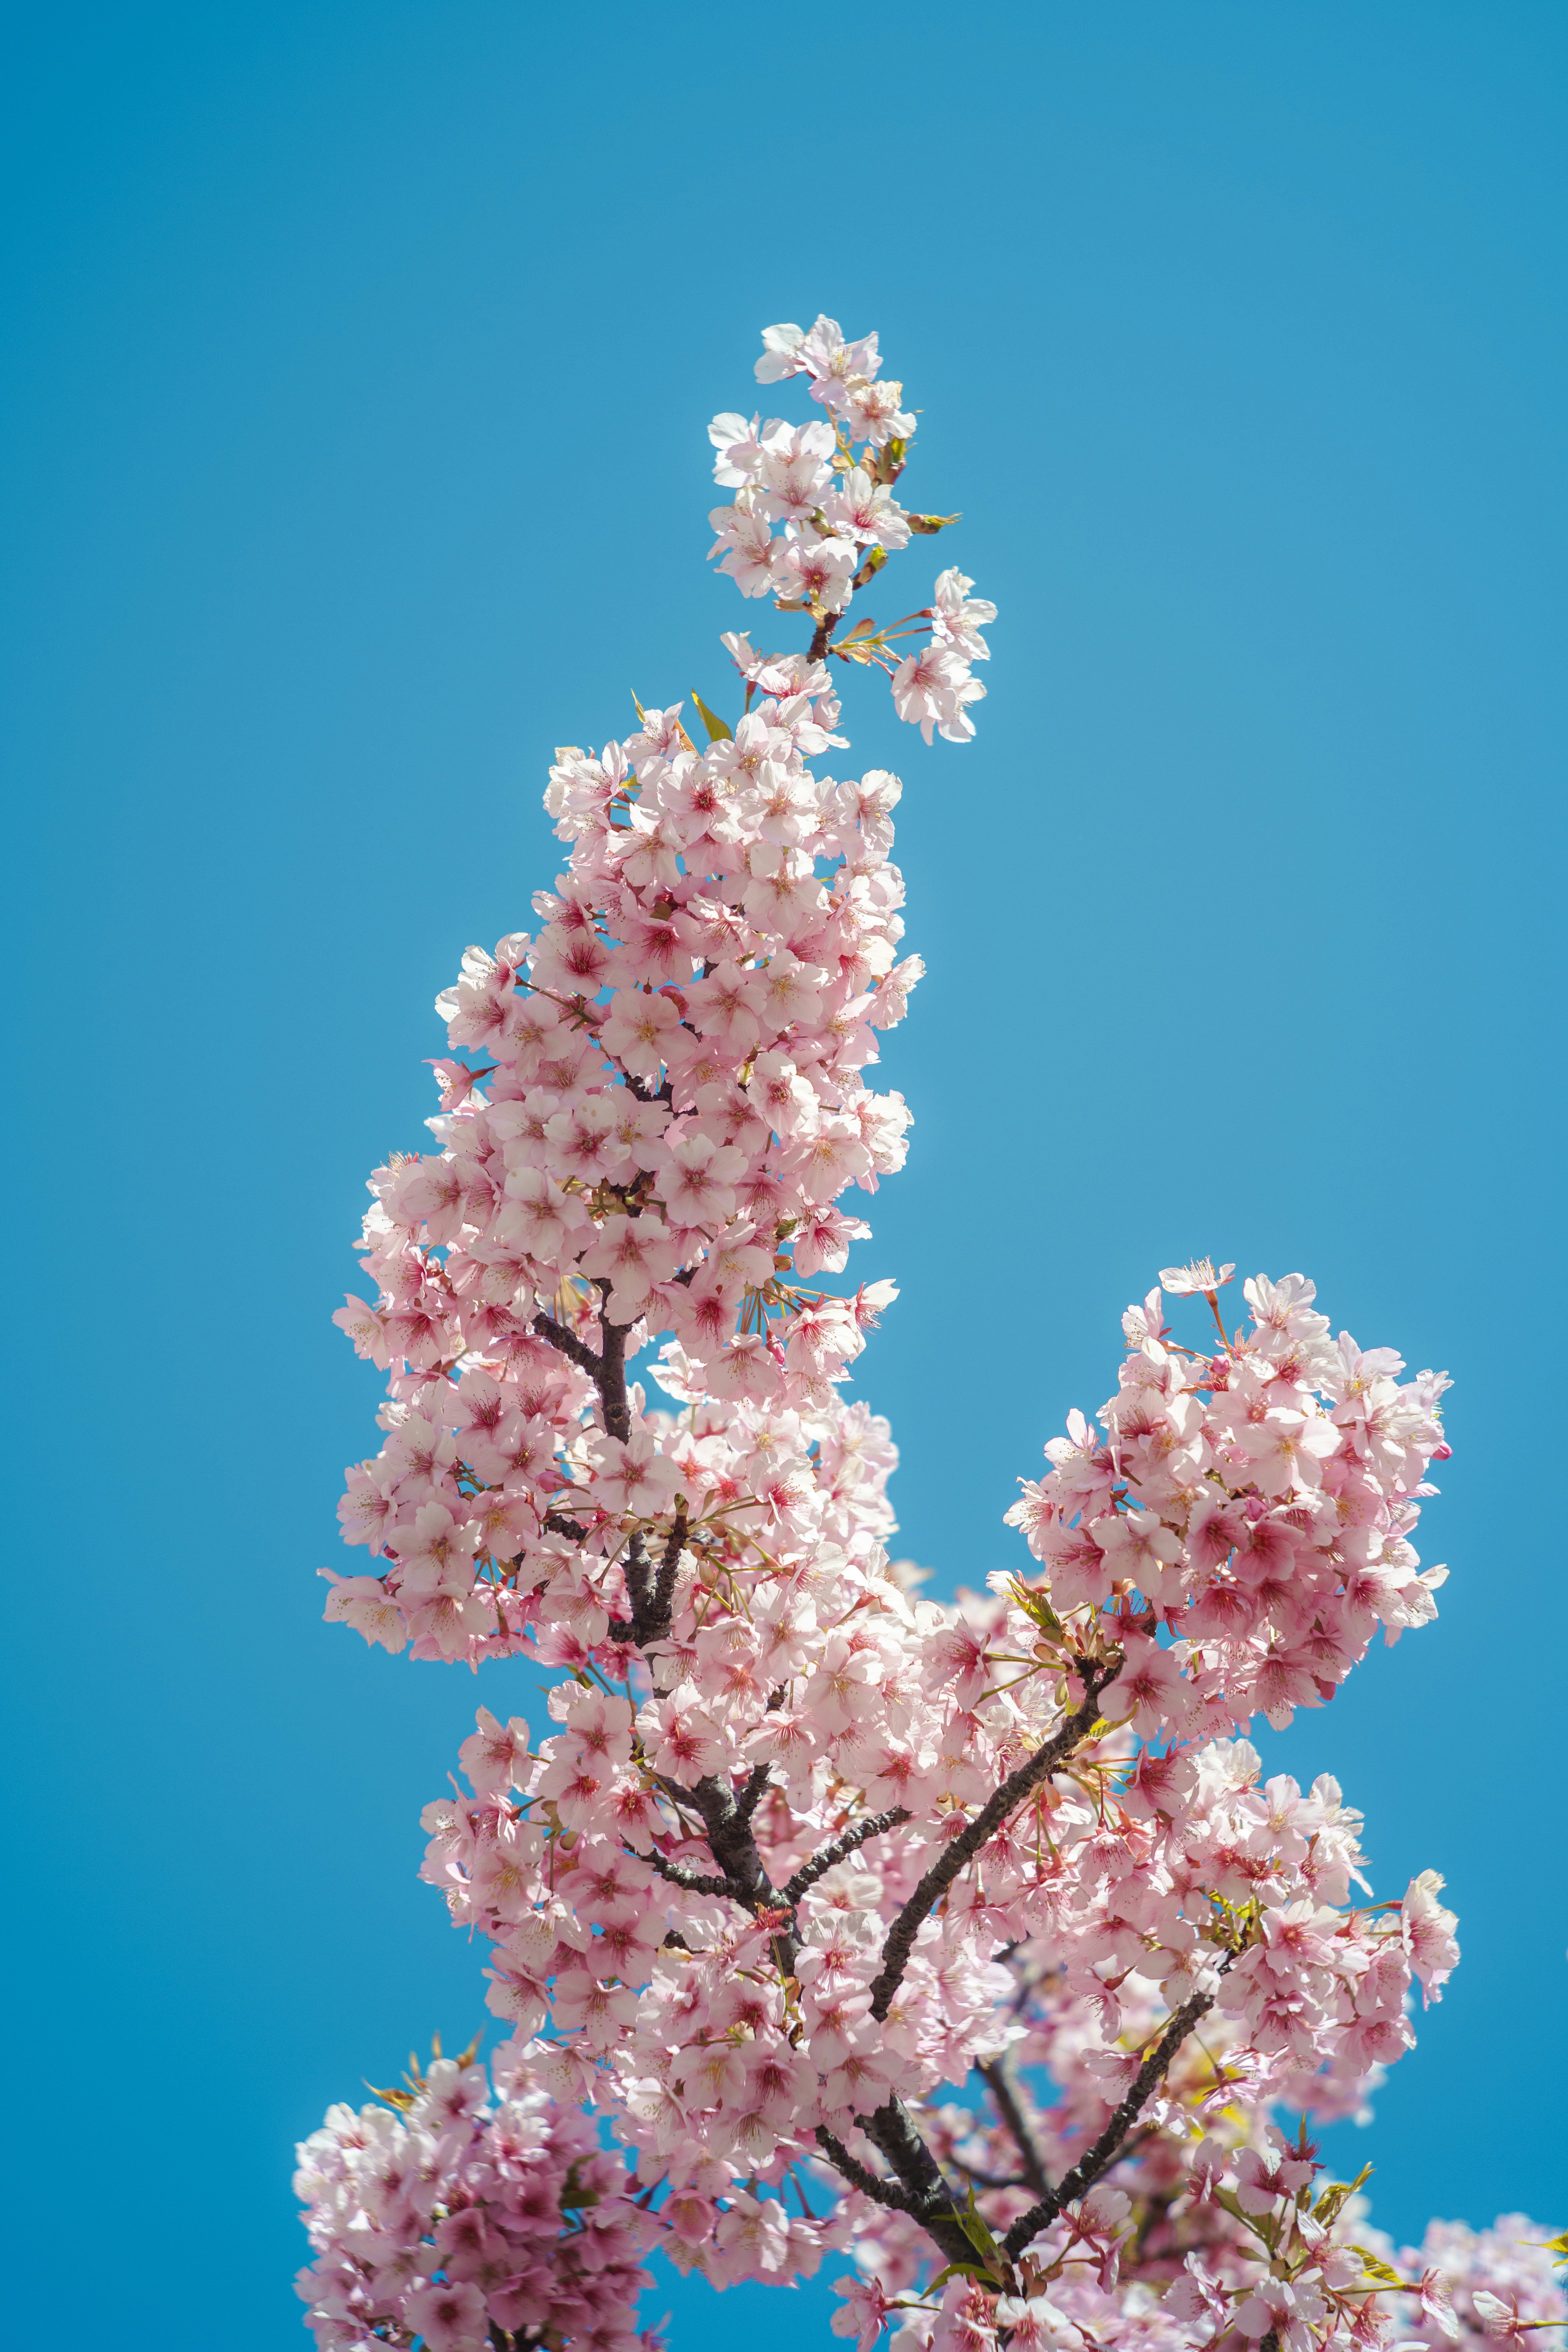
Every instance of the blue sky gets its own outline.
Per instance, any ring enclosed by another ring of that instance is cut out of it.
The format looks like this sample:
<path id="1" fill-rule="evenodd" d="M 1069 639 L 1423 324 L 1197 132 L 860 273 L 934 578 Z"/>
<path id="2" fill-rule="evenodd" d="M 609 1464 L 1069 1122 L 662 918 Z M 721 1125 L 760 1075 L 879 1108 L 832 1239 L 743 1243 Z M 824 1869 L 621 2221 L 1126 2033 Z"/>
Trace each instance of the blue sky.
<path id="1" fill-rule="evenodd" d="M 717 633 L 756 615 L 704 571 L 710 412 L 750 404 L 757 329 L 824 309 L 882 341 L 923 417 L 911 497 L 965 518 L 948 551 L 1001 606 L 977 745 L 925 749 L 868 688 L 848 705 L 857 762 L 898 767 L 910 940 L 931 970 L 885 1066 L 917 1114 L 910 1170 L 876 1197 L 865 1269 L 902 1282 L 861 1384 L 900 1439 L 902 1542 L 952 1589 L 1017 1557 L 999 1517 L 1067 1410 L 1111 1388 L 1122 1304 L 1192 1251 L 1315 1276 L 1336 1327 L 1454 1371 L 1454 1446 L 1422 1549 L 1454 1566 L 1438 1625 L 1384 1654 L 1270 1749 L 1364 1806 L 1380 1894 L 1436 1865 L 1461 1911 L 1465 1965 L 1354 2142 L 1388 2227 L 1522 2207 L 1560 2224 L 1564 1952 L 1560 1379 L 1566 18 L 1553 5 L 994 5 L 748 18 L 729 8 L 230 2 L 15 11 L 6 37 L 0 745 L 12 794 L 16 1227 L 10 1677 L 12 2249 L 0 2294 L 7 2338 L 138 2352 L 266 2352 L 300 2343 L 289 2149 L 332 2100 L 480 2021 L 480 1965 L 416 1879 L 418 1806 L 440 1790 L 477 1700 L 519 1708 L 528 1685 L 394 1662 L 318 1623 L 342 1465 L 370 1449 L 375 1383 L 331 1328 L 371 1165 L 423 1139 L 437 993 L 466 945 L 514 929 L 557 866 L 538 800 L 551 746 L 625 731 L 631 701 L 727 692 Z M 684 2347 L 819 2328 L 826 2296 L 668 2294 Z"/>

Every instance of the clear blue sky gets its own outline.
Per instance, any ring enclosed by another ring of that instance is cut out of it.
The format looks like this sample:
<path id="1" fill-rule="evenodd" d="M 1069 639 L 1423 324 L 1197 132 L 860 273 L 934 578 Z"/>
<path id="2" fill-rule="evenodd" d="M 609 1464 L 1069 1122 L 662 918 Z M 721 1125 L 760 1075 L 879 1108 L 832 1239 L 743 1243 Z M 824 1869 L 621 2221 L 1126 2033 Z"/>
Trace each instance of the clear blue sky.
<path id="1" fill-rule="evenodd" d="M 1510 0 L 1184 0 L 853 10 L 154 1 L 11 11 L 4 72 L 3 753 L 12 786 L 13 1314 L 7 2021 L 13 2189 L 0 2336 L 67 2352 L 277 2352 L 299 2343 L 289 2149 L 328 2103 L 480 2018 L 480 1966 L 416 1879 L 418 1805 L 438 1791 L 477 1699 L 520 1706 L 527 1684 L 396 1663 L 319 1623 L 341 1464 L 369 1450 L 375 1383 L 331 1328 L 371 1165 L 423 1139 L 436 994 L 465 944 L 514 929 L 556 866 L 538 801 L 550 746 L 625 730 L 629 697 L 721 696 L 739 600 L 703 571 L 710 412 L 749 404 L 757 329 L 824 308 L 883 341 L 921 410 L 919 502 L 965 515 L 951 553 L 1002 606 L 977 747 L 925 749 L 866 692 L 850 713 L 858 762 L 900 767 L 910 937 L 932 972 L 889 1061 L 918 1115 L 910 1171 L 877 1197 L 868 1268 L 905 1286 L 864 1370 L 901 1444 L 904 1543 L 952 1586 L 1016 1557 L 999 1516 L 1068 1407 L 1108 1392 L 1122 1304 L 1193 1250 L 1315 1276 L 1337 1327 L 1454 1370 L 1453 1459 L 1423 1548 L 1454 1564 L 1440 1625 L 1385 1654 L 1279 1745 L 1303 1775 L 1331 1767 L 1366 1812 L 1380 1894 L 1434 1864 L 1462 1913 L 1465 1966 L 1358 2138 L 1387 2225 L 1521 2206 L 1568 2221 L 1559 2148 L 1568 1921 L 1563 1870 L 1561 958 L 1568 13 Z M 823 2301 L 680 2293 L 679 2343 L 796 2340 Z"/>

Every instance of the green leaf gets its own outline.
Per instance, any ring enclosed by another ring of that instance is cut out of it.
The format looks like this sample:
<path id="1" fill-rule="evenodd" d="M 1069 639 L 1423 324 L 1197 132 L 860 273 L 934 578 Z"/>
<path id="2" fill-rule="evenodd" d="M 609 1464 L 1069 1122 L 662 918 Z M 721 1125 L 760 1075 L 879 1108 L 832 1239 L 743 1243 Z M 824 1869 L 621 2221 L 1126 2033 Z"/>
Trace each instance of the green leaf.
<path id="1" fill-rule="evenodd" d="M 956 2217 L 965 2234 L 982 2255 L 988 2261 L 997 2250 L 994 2238 L 981 2216 L 972 2209 L 958 2211 Z"/>
<path id="2" fill-rule="evenodd" d="M 1329 2184 L 1321 2191 L 1311 2210 L 1315 2219 L 1326 2224 L 1336 2219 L 1344 2204 L 1363 2186 L 1373 2171 L 1373 2166 L 1368 2162 L 1352 2182 Z"/>
<path id="3" fill-rule="evenodd" d="M 1046 1591 L 1026 1586 L 1019 1576 L 1014 1576 L 1009 1586 L 1009 1594 L 1018 1608 L 1044 1631 L 1059 1634 L 1063 1630 L 1062 1621 L 1054 1611 Z"/>
<path id="4" fill-rule="evenodd" d="M 909 513 L 906 518 L 911 530 L 920 535 L 932 535 L 961 520 L 960 515 L 941 516 L 932 514 Z"/>
<path id="5" fill-rule="evenodd" d="M 986 2267 L 975 2263 L 953 2263 L 945 2266 L 930 2283 L 925 2291 L 927 2295 L 935 2294 L 952 2277 L 962 2275 L 987 2283 L 994 2282 L 994 2273 Z"/>
<path id="6" fill-rule="evenodd" d="M 1361 2259 L 1365 2274 L 1379 2284 L 1398 2288 L 1406 2288 L 1412 2284 L 1404 2280 L 1398 2273 L 1360 2245 L 1352 2245 L 1352 2250 Z"/>
<path id="7" fill-rule="evenodd" d="M 966 2207 L 952 2209 L 953 2217 L 985 2262 L 987 2277 L 999 2282 L 1006 2276 L 1006 2262 L 1001 2247 L 975 2205 L 973 2183 L 969 2188 Z"/>
<path id="8" fill-rule="evenodd" d="M 710 742 L 724 740 L 732 740 L 732 731 L 727 723 L 710 709 L 693 689 L 692 701 L 705 726 Z"/>

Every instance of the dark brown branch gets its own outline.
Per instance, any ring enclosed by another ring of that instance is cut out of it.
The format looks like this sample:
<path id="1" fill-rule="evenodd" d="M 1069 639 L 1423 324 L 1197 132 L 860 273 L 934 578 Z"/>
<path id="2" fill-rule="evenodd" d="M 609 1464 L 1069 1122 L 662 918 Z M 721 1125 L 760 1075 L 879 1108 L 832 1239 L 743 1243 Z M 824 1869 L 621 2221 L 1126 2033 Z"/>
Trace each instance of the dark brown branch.
<path id="1" fill-rule="evenodd" d="M 893 2183 L 884 2182 L 859 2162 L 826 2126 L 817 2126 L 816 2129 L 816 2138 L 828 2158 L 850 2184 L 874 2201 L 890 2210 L 916 2215 L 916 2206 L 906 2191 Z"/>
<path id="2" fill-rule="evenodd" d="M 640 1643 L 645 1639 L 644 1629 L 647 1606 L 650 1570 L 643 1532 L 638 1528 L 633 1532 L 627 1546 L 625 1579 L 632 1608 L 633 1637 Z"/>
<path id="3" fill-rule="evenodd" d="M 900 2099 L 895 2096 L 868 2116 L 856 2117 L 920 2207 L 939 2203 L 950 2208 L 953 2197 L 936 2160 Z"/>
<path id="4" fill-rule="evenodd" d="M 1178 2047 L 1212 2004 L 1212 1994 L 1194 1994 L 1173 2013 L 1161 2037 L 1140 2067 L 1130 2088 L 1095 2142 L 1061 2182 L 1010 2226 L 1003 2242 L 1008 2254 L 1015 2257 L 1068 2205 L 1082 2196 L 1119 2156 L 1130 2128 L 1164 2074 Z"/>
<path id="5" fill-rule="evenodd" d="M 588 1531 L 580 1522 L 564 1515 L 554 1513 L 546 1513 L 542 1522 L 545 1529 L 566 1536 L 578 1544 L 587 1541 Z"/>
<path id="6" fill-rule="evenodd" d="M 969 2180 L 979 2187 L 990 2190 L 1008 2190 L 1031 2185 L 1020 2175 L 1004 2177 L 992 2174 L 955 2156 L 951 2159 Z"/>
<path id="7" fill-rule="evenodd" d="M 761 1761 L 752 1767 L 738 1801 L 738 1808 L 743 1819 L 750 1822 L 770 1783 L 771 1765 L 765 1761 Z"/>
<path id="8" fill-rule="evenodd" d="M 916 2217 L 949 2262 L 973 2262 L 976 2251 L 958 2219 L 959 2201 L 900 2098 L 894 2096 L 868 2116 L 856 2117 L 909 2193 Z"/>
<path id="9" fill-rule="evenodd" d="M 630 1411 L 625 1374 L 626 1340 L 632 1325 L 619 1325 L 608 1319 L 606 1305 L 611 1286 L 607 1280 L 600 1280 L 602 1353 L 597 1379 L 607 1434 L 624 1442 L 630 1436 Z"/>
<path id="10" fill-rule="evenodd" d="M 654 1848 L 646 1857 L 658 1874 L 683 1891 L 718 1896 L 733 1896 L 734 1891 L 727 1878 L 696 1872 L 669 1862 Z"/>
<path id="11" fill-rule="evenodd" d="M 753 1836 L 749 1818 L 742 1810 L 730 1785 L 717 1775 L 707 1775 L 688 1792 L 703 1821 L 709 1844 L 728 1883 L 727 1892 L 751 1908 L 776 1900 Z"/>
<path id="12" fill-rule="evenodd" d="M 923 2195 L 900 2180 L 886 2181 L 863 2166 L 828 2128 L 820 2126 L 816 2128 L 816 2143 L 850 2185 L 884 2208 L 907 2214 L 923 2227 L 948 2261 L 973 2263 L 976 2258 L 975 2251 L 956 2218 L 956 2205 L 918 2135 L 908 2126 L 937 2184 L 937 2196 Z M 879 2118 L 890 2115 L 890 2106 L 872 2117 L 856 2118 L 886 2156 L 887 2152 L 875 2130 Z"/>
<path id="13" fill-rule="evenodd" d="M 596 1354 L 577 1335 L 543 1309 L 535 1314 L 531 1328 L 589 1375 L 599 1392 L 606 1433 L 624 1442 L 630 1434 L 630 1418 L 625 1375 L 625 1346 L 630 1325 L 618 1325 L 610 1320 L 605 1308 L 611 1286 L 607 1280 L 599 1280 L 602 1350 Z"/>
<path id="14" fill-rule="evenodd" d="M 634 1601 L 638 1621 L 646 1626 L 638 1637 L 643 1645 L 667 1639 L 670 1631 L 675 1587 L 680 1557 L 688 1536 L 688 1522 L 685 1505 L 679 1504 L 649 1594 L 646 1590 L 642 1601 Z"/>
<path id="15" fill-rule="evenodd" d="M 813 663 L 825 658 L 829 641 L 838 623 L 843 617 L 843 612 L 823 614 L 816 624 L 808 651 L 807 659 Z"/>
<path id="16" fill-rule="evenodd" d="M 603 1366 L 601 1359 L 572 1331 L 542 1309 L 534 1317 L 531 1328 L 586 1373 L 599 1385 Z"/>
<path id="17" fill-rule="evenodd" d="M 1037 2200 L 1050 2196 L 1050 2187 L 1034 2136 L 1018 2099 L 1006 2053 L 991 2063 L 978 2063 L 977 2069 L 987 2085 L 1017 2150 L 1025 2182 Z"/>
<path id="18" fill-rule="evenodd" d="M 868 1840 L 906 1822 L 911 1818 L 907 1809 L 899 1807 L 877 1815 L 866 1817 L 828 1843 L 794 1874 L 781 1891 L 781 1899 L 793 1907 L 826 1872 Z"/>
<path id="19" fill-rule="evenodd" d="M 948 1888 L 1029 1792 L 1050 1775 L 1078 1744 L 1089 1735 L 1098 1717 L 1099 1696 L 1117 1670 L 1110 1662 L 1082 1667 L 1085 1698 L 1055 1736 L 1012 1772 L 977 1815 L 947 1845 L 898 1915 L 885 1938 L 883 1965 L 872 1986 L 871 2016 L 884 2021 L 908 1963 L 920 1927 Z"/>

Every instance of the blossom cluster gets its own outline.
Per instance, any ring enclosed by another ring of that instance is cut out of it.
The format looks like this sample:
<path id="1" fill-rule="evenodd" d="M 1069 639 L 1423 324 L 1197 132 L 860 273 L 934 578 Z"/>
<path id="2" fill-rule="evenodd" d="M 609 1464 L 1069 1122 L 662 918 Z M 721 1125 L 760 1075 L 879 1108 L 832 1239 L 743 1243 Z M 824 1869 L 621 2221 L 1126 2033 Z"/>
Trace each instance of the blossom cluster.
<path id="1" fill-rule="evenodd" d="M 1373 2256 L 1409 2279 L 1436 2278 L 1446 2284 L 1449 2314 L 1436 2295 L 1391 2298 L 1401 2337 L 1431 2352 L 1457 2344 L 1462 2352 L 1479 2352 L 1482 2346 L 1532 2345 L 1555 2352 L 1568 2340 L 1568 2295 L 1560 2273 L 1568 2252 L 1563 2237 L 1550 2238 L 1542 2226 L 1520 2214 L 1507 2214 L 1479 2232 L 1460 2222 L 1430 2221 L 1419 2247 L 1398 2249 L 1381 2232 L 1368 2227 L 1362 2234 Z"/>
<path id="2" fill-rule="evenodd" d="M 514 2047 L 496 2059 L 494 2100 L 482 2065 L 441 2058 L 358 2111 L 339 2105 L 299 2151 L 295 2184 L 316 2258 L 296 2282 L 320 2352 L 357 2352 L 357 2347 L 423 2345 L 426 2352 L 482 2352 L 503 2329 L 514 2348 L 570 2343 L 588 2352 L 659 2352 L 657 2335 L 637 2330 L 637 2298 L 647 2281 L 639 2259 L 657 2236 L 655 2223 L 629 2192 L 624 2163 L 605 2152 L 584 2114 L 554 2104 Z"/>
<path id="3" fill-rule="evenodd" d="M 563 752 L 549 797 L 572 855 L 555 890 L 536 899 L 543 929 L 466 956 L 464 976 L 443 1002 L 452 1049 L 483 1052 L 486 1066 L 444 1062 L 438 1153 L 393 1161 L 374 1177 L 364 1260 L 380 1295 L 339 1312 L 360 1350 L 393 1370 L 381 1454 L 352 1473 L 341 1513 L 348 1538 L 390 1563 L 384 1575 L 338 1585 L 332 1612 L 389 1646 L 466 1660 L 518 1648 L 527 1628 L 552 1629 L 557 1664 L 602 1646 L 611 1620 L 630 1622 L 655 1526 L 723 1550 L 738 1510 L 755 1523 L 780 1509 L 808 1444 L 800 1417 L 824 1409 L 892 1286 L 840 1295 L 811 1278 L 841 1270 L 863 1225 L 837 1200 L 902 1165 L 908 1115 L 901 1097 L 866 1087 L 879 1029 L 900 1019 L 920 961 L 898 958 L 901 881 L 888 855 L 898 782 L 880 772 L 845 785 L 814 778 L 804 762 L 837 718 L 820 665 L 799 665 L 798 690 L 763 703 L 699 755 L 673 711 L 647 713 L 636 737 L 593 758 Z M 704 1473 L 704 1453 L 660 1435 L 619 1375 L 626 1356 L 667 1331 L 663 1384 L 745 1409 L 766 1456 L 747 1486 Z"/>
<path id="4" fill-rule="evenodd" d="M 831 2325 L 867 2352 L 890 2329 L 889 2352 L 1445 2352 L 1510 2344 L 1561 2352 L 1568 2304 L 1560 2276 L 1565 2244 L 1521 2215 L 1504 2215 L 1488 2231 L 1434 2221 L 1418 2247 L 1399 2248 L 1371 2222 L 1356 2185 L 1324 2182 L 1311 2143 L 1270 2131 L 1226 2168 L 1205 2140 L 1182 2185 L 1131 2180 L 1131 2191 L 1096 2187 L 1005 2283 L 977 2261 L 967 2275 L 916 2281 L 930 2262 L 894 2231 L 870 2229 L 858 2242 L 858 2268 L 837 2284 L 845 2303 Z"/>
<path id="5" fill-rule="evenodd" d="M 1445 1568 L 1423 1570 L 1411 1543 L 1429 1462 L 1447 1456 L 1438 1411 L 1447 1376 L 1426 1371 L 1402 1383 L 1403 1360 L 1389 1348 L 1362 1349 L 1313 1307 L 1314 1287 L 1299 1276 L 1246 1282 L 1252 1328 L 1226 1337 L 1216 1291 L 1234 1270 L 1204 1265 L 1162 1275 L 1172 1293 L 1199 1290 L 1210 1299 L 1219 1348 L 1193 1350 L 1172 1339 L 1159 1287 L 1123 1318 L 1130 1349 L 1097 1430 L 1075 1412 L 1067 1436 L 1047 1444 L 1048 1475 L 1025 1487 L 1008 1519 L 1024 1529 L 1058 1612 L 1100 1608 L 1120 1591 L 1142 1594 L 1145 1616 L 1109 1702 L 1129 1709 L 1139 1730 L 1201 1738 L 1261 1713 L 1279 1729 L 1298 1708 L 1330 1699 L 1381 1626 L 1386 1643 L 1433 1618 Z"/>
<path id="6" fill-rule="evenodd" d="M 969 594 L 974 583 L 952 566 L 940 572 L 931 604 L 884 629 L 862 620 L 834 643 L 835 632 L 856 591 L 868 585 L 890 554 L 908 547 L 912 533 L 932 535 L 956 518 L 910 512 L 893 497 L 893 486 L 904 471 L 917 419 L 902 408 L 903 384 L 881 378 L 877 334 L 847 341 L 837 321 L 820 315 L 809 331 L 789 323 L 766 329 L 755 374 L 764 385 L 800 374 L 825 416 L 804 425 L 726 411 L 710 425 L 716 483 L 735 494 L 710 515 L 717 537 L 710 552 L 747 598 L 772 595 L 779 611 L 808 611 L 816 626 L 811 650 L 886 672 L 899 718 L 960 743 L 974 737 L 970 708 L 986 692 L 972 667 L 990 655 L 980 629 L 996 616 L 994 604 Z M 747 683 L 761 682 L 763 669 L 744 636 L 725 639 Z M 900 656 L 897 646 L 912 635 L 927 641 Z"/>
<path id="7" fill-rule="evenodd" d="M 804 575 L 831 544 L 884 552 L 909 523 L 889 494 L 910 424 L 875 355 L 826 322 L 768 332 L 767 375 L 807 374 L 830 423 L 714 431 L 740 513 L 765 530 L 815 625 L 807 652 L 759 657 L 730 639 L 747 692 L 732 725 L 702 705 L 647 709 L 625 741 L 558 752 L 545 799 L 567 859 L 529 930 L 469 953 L 437 1008 L 448 1025 L 433 1150 L 378 1169 L 363 1245 L 374 1292 L 336 1318 L 388 1378 L 379 1452 L 350 1471 L 341 1518 L 367 1570 L 333 1580 L 327 1615 L 416 1658 L 546 1668 L 549 1732 L 485 1706 L 460 1758 L 468 1787 L 426 1807 L 425 1874 L 489 1949 L 488 2005 L 512 2032 L 501 2063 L 563 2114 L 584 2102 L 630 2160 L 635 2224 L 712 2283 L 795 2279 L 853 2242 L 863 2342 L 889 2320 L 914 2345 L 1209 2343 L 1230 2332 L 1311 2343 L 1378 2342 L 1380 2304 L 1320 2263 L 1329 2223 L 1290 2220 L 1298 2304 L 1275 2311 L 1280 2259 L 1237 2212 L 1286 2180 L 1269 2110 L 1356 2114 L 1458 1957 L 1435 1873 L 1377 1902 L 1352 1811 L 1334 1780 L 1267 1776 L 1247 1731 L 1328 1699 L 1371 1643 L 1430 1621 L 1441 1570 L 1423 1570 L 1410 1541 L 1442 1439 L 1442 1377 L 1336 1338 L 1300 1275 L 1245 1284 L 1249 1319 L 1227 1334 L 1217 1305 L 1233 1268 L 1173 1267 L 1124 1318 L 1121 1381 L 1095 1425 L 1078 1413 L 1011 1514 L 1034 1558 L 949 1604 L 892 1557 L 888 1425 L 841 1391 L 894 1286 L 844 1278 L 866 1223 L 845 1202 L 902 1166 L 909 1111 L 867 1078 L 922 968 L 905 953 L 890 774 L 839 782 L 813 765 L 845 746 L 830 664 L 838 574 Z M 932 642 L 978 616 L 956 574 Z M 1184 1317 L 1206 1299 L 1215 1335 L 1177 1338 L 1164 1303 Z"/>
<path id="8" fill-rule="evenodd" d="M 1557 2271 L 1568 2259 L 1568 2241 L 1520 2216 L 1502 2216 L 1489 2231 L 1435 2221 L 1419 2248 L 1399 2247 L 1370 2221 L 1363 2188 L 1371 2165 L 1351 2183 L 1328 2182 L 1304 2127 L 1287 2140 L 1258 2101 L 1235 2022 L 1215 2013 L 1176 2052 L 1114 2172 L 1064 2211 L 1009 2277 L 996 2276 L 995 2246 L 1046 2179 L 1065 2178 L 1103 2122 L 1093 2024 L 1054 1969 L 1024 1962 L 1010 2011 L 1016 2037 L 981 2074 L 982 2102 L 927 2106 L 926 2133 L 948 2176 L 970 2193 L 991 2238 L 976 2233 L 976 2260 L 962 2276 L 936 2279 L 929 2238 L 906 2217 L 882 2210 L 858 2217 L 854 2269 L 837 2283 L 845 2302 L 833 2328 L 868 2352 L 890 2330 L 892 2352 L 984 2352 L 1005 2345 L 1123 2352 L 1245 2352 L 1262 2343 L 1268 2352 L 1358 2352 L 1370 2346 L 1423 2352 L 1501 2342 L 1558 2344 L 1568 2305 Z M 1348 2110 L 1328 2084 L 1293 2084 L 1280 2104 L 1331 2118 Z M 1138 2047 L 1159 2031 L 1158 2003 L 1124 2003 L 1123 2033 Z"/>

